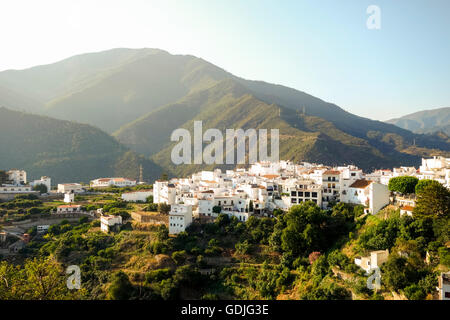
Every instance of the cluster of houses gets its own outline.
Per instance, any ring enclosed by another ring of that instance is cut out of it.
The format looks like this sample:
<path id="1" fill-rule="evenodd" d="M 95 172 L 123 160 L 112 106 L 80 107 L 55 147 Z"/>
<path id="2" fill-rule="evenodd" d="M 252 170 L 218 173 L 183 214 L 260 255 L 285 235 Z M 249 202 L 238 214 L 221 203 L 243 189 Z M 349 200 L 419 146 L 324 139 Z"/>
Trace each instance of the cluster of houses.
<path id="1" fill-rule="evenodd" d="M 0 185 L 0 199 L 8 200 L 12 198 L 17 194 L 39 194 L 39 191 L 33 191 L 34 187 L 41 185 L 45 185 L 49 193 L 51 186 L 51 178 L 44 176 L 37 180 L 29 182 L 27 180 L 27 175 L 26 171 L 17 169 L 11 169 L 6 172 L 8 177 L 7 182 Z"/>
<path id="2" fill-rule="evenodd" d="M 155 203 L 165 203 L 172 206 L 176 206 L 177 210 L 172 210 L 170 214 L 178 217 L 180 211 L 185 213 L 184 221 L 192 221 L 190 215 L 201 217 L 217 217 L 221 212 L 235 217 L 240 221 L 246 221 L 251 214 L 269 216 L 276 209 L 286 210 L 293 206 L 302 202 L 311 201 L 324 209 L 331 207 L 334 203 L 341 202 L 364 206 L 365 214 L 375 214 L 392 201 L 388 187 L 389 180 L 394 177 L 401 176 L 415 176 L 420 179 L 433 179 L 450 188 L 450 158 L 435 157 L 431 159 L 423 159 L 419 169 L 412 167 L 402 167 L 391 170 L 379 170 L 367 174 L 354 165 L 332 167 L 308 163 L 295 164 L 289 161 L 269 162 L 261 162 L 253 164 L 249 169 L 240 168 L 223 172 L 219 169 L 212 171 L 201 171 L 187 178 L 175 178 L 168 181 L 157 180 L 153 186 L 153 199 Z M 410 214 L 415 204 L 414 199 L 399 199 L 403 213 Z M 168 222 L 175 233 L 185 230 L 179 227 L 180 223 Z M 181 210 L 182 205 L 185 209 Z"/>

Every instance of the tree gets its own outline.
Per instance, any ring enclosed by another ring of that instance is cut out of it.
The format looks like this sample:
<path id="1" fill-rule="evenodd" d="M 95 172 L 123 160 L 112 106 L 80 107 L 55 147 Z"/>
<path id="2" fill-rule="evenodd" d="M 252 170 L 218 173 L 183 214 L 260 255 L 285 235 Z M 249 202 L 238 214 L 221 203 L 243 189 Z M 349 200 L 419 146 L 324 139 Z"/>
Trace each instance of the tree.
<path id="1" fill-rule="evenodd" d="M 281 247 L 284 252 L 289 252 L 294 256 L 304 255 L 314 251 L 323 251 L 327 245 L 333 241 L 333 237 L 328 234 L 327 223 L 329 218 L 317 205 L 312 202 L 307 202 L 293 206 L 284 217 L 286 224 L 286 228 L 282 231 L 281 240 Z"/>
<path id="2" fill-rule="evenodd" d="M 156 236 L 157 240 L 161 242 L 167 240 L 169 237 L 169 231 L 165 225 L 160 225 L 157 230 L 156 232 Z"/>
<path id="3" fill-rule="evenodd" d="M 220 214 L 222 209 L 221 208 L 220 206 L 214 206 L 212 210 L 214 212 L 212 213 L 219 214 Z"/>
<path id="4" fill-rule="evenodd" d="M 153 204 L 154 199 L 153 195 L 150 195 L 150 196 L 146 198 L 146 202 L 150 204 Z"/>
<path id="5" fill-rule="evenodd" d="M 254 211 L 254 207 L 253 202 L 254 201 L 250 200 L 249 205 L 249 212 L 253 212 Z"/>
<path id="6" fill-rule="evenodd" d="M 420 179 L 415 188 L 415 191 L 416 195 L 422 193 L 426 187 L 430 186 L 431 185 L 436 185 L 440 184 L 438 181 L 434 180 L 426 179 L 422 179 L 421 181 Z"/>
<path id="7" fill-rule="evenodd" d="M 417 195 L 416 206 L 413 212 L 415 216 L 420 217 L 444 217 L 448 218 L 450 211 L 450 191 L 442 185 L 433 183 L 423 188 L 421 192 Z"/>
<path id="8" fill-rule="evenodd" d="M 165 214 L 168 214 L 170 210 L 170 205 L 169 205 L 165 203 L 159 203 L 158 206 L 158 212 Z"/>
<path id="9" fill-rule="evenodd" d="M 399 176 L 401 177 L 396 177 L 389 179 L 388 190 L 398 192 L 402 194 L 410 194 L 415 192 L 415 188 L 419 180 L 415 177 L 409 176 Z"/>
<path id="10" fill-rule="evenodd" d="M 42 194 L 47 193 L 48 191 L 48 189 L 46 185 L 42 184 L 37 184 L 39 185 L 35 185 L 33 188 L 34 191 L 39 191 L 41 195 Z"/>
<path id="11" fill-rule="evenodd" d="M 111 283 L 108 289 L 108 297 L 113 300 L 127 300 L 131 297 L 132 293 L 133 287 L 128 277 L 124 272 L 120 271 L 115 274 L 114 275 Z"/>
<path id="12" fill-rule="evenodd" d="M 66 284 L 67 277 L 64 272 L 61 266 L 55 259 L 51 258 L 35 258 L 31 260 L 26 260 L 23 267 L 15 266 L 11 265 L 4 261 L 0 263 L 0 300 L 10 299 L 19 300 L 43 300 L 66 299 L 73 299 L 79 297 L 80 292 L 70 292 Z"/>

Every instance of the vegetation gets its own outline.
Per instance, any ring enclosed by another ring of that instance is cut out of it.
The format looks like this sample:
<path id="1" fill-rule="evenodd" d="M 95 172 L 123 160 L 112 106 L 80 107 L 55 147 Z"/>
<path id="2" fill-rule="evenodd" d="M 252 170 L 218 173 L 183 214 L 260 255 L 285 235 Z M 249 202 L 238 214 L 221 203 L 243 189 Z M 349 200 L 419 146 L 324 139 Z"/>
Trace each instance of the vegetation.
<path id="1" fill-rule="evenodd" d="M 8 284 L 24 281 L 25 274 L 13 270 L 27 269 L 27 265 L 35 260 L 53 270 L 50 276 L 64 284 L 65 276 L 62 271 L 69 265 L 77 265 L 81 267 L 82 290 L 68 291 L 61 285 L 46 293 L 35 293 L 36 279 L 31 276 L 25 280 L 33 282 L 0 297 L 6 299 L 39 299 L 44 295 L 50 299 L 199 299 L 276 299 L 281 298 L 317 300 L 326 299 L 351 299 L 352 294 L 361 299 L 382 299 L 392 291 L 398 292 L 410 299 L 425 299 L 435 291 L 438 271 L 449 267 L 450 253 L 445 244 L 448 240 L 448 215 L 432 214 L 417 218 L 401 217 L 397 214 L 389 215 L 384 220 L 377 216 L 362 216 L 362 207 L 339 203 L 329 210 L 322 210 L 312 202 L 307 202 L 292 207 L 288 212 L 277 211 L 275 219 L 251 216 L 246 223 L 222 213 L 211 223 L 201 224 L 195 221 L 186 231 L 170 237 L 166 225 L 140 227 L 139 223 L 110 234 L 100 233 L 98 221 L 89 222 L 86 217 L 74 222 L 62 221 L 51 226 L 45 235 L 38 234 L 35 227 L 29 230 L 33 240 L 19 253 L 23 260 L 17 265 L 3 260 L 0 269 L 0 276 L 6 278 Z M 367 276 L 353 262 L 355 255 L 367 255 L 370 251 L 388 249 L 390 253 L 388 261 L 382 265 L 382 289 L 375 292 L 366 287 Z M 128 204 L 120 201 L 118 196 L 106 199 L 93 195 L 82 198 L 89 206 L 102 207 L 107 213 L 126 214 L 136 206 L 144 208 L 153 204 Z M 31 196 L 16 198 L 13 202 L 20 206 L 22 201 L 41 201 Z M 36 204 L 36 208 L 41 209 L 45 204 Z M 424 262 L 428 251 L 429 263 Z"/>
<path id="2" fill-rule="evenodd" d="M 400 176 L 398 177 L 394 177 L 389 180 L 388 188 L 391 192 L 392 191 L 398 192 L 402 194 L 410 194 L 415 192 L 416 185 L 417 185 L 419 181 L 418 178 L 410 176 Z"/>

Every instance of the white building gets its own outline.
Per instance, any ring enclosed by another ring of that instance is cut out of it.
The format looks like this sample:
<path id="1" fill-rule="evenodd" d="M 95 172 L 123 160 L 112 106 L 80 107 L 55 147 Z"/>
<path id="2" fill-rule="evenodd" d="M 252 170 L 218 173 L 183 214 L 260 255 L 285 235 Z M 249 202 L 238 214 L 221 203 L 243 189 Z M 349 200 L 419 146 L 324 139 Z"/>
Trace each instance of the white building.
<path id="1" fill-rule="evenodd" d="M 67 193 L 65 193 L 64 196 L 64 202 L 67 203 L 74 203 L 75 201 L 75 194 L 71 192 Z"/>
<path id="2" fill-rule="evenodd" d="M 169 234 L 177 234 L 185 231 L 188 226 L 192 223 L 192 206 L 188 205 L 172 205 L 169 214 Z"/>
<path id="3" fill-rule="evenodd" d="M 122 193 L 121 197 L 124 201 L 129 202 L 146 202 L 146 201 L 148 197 L 153 195 L 153 191 L 151 190 L 141 190 L 137 191 L 129 192 Z"/>
<path id="4" fill-rule="evenodd" d="M 65 184 L 58 184 L 57 192 L 60 193 L 80 193 L 84 192 L 84 190 L 81 184 L 77 183 L 67 183 Z"/>
<path id="5" fill-rule="evenodd" d="M 33 192 L 30 186 L 16 185 L 3 185 L 1 186 L 0 187 L 0 195 L 1 193 L 8 194 L 13 194 L 30 193 L 34 193 L 38 194 L 39 192 Z"/>
<path id="6" fill-rule="evenodd" d="M 176 196 L 177 192 L 176 191 L 175 184 L 171 183 L 168 181 L 164 181 L 156 180 L 153 186 L 153 189 L 154 203 L 165 203 L 171 205 L 175 204 L 176 202 Z"/>
<path id="7" fill-rule="evenodd" d="M 311 201 L 315 203 L 320 207 L 322 206 L 322 184 L 316 184 L 313 180 L 295 179 L 290 179 L 283 182 L 279 187 L 279 192 L 281 193 L 281 197 L 286 207 L 282 209 L 288 209 L 294 205 L 302 203 L 302 202 Z"/>
<path id="8" fill-rule="evenodd" d="M 90 186 L 93 187 L 108 187 L 112 186 L 119 187 L 128 187 L 135 186 L 136 184 L 136 180 L 132 180 L 127 178 L 123 178 L 119 177 L 120 178 L 101 178 L 93 180 L 90 182 Z"/>
<path id="9" fill-rule="evenodd" d="M 37 228 L 37 233 L 42 233 L 47 232 L 50 226 L 48 225 L 38 225 Z"/>
<path id="10" fill-rule="evenodd" d="M 363 269 L 368 273 L 372 269 L 378 268 L 384 263 L 388 260 L 389 252 L 387 249 L 386 250 L 382 250 L 372 251 L 368 257 L 359 257 L 355 258 L 355 264 L 359 266 Z"/>
<path id="11" fill-rule="evenodd" d="M 384 207 L 389 204 L 389 191 L 387 186 L 380 183 L 375 182 L 368 180 L 361 179 L 354 182 L 343 194 L 342 202 L 361 205 L 365 206 L 365 213 L 375 214 L 379 211 Z"/>
<path id="12" fill-rule="evenodd" d="M 35 186 L 41 185 L 45 185 L 47 189 L 48 194 L 49 193 L 51 189 L 51 179 L 50 177 L 42 176 L 39 180 L 35 180 L 32 182 L 30 182 L 30 185 L 33 189 Z"/>
<path id="13" fill-rule="evenodd" d="M 122 225 L 122 217 L 118 215 L 119 216 L 101 216 L 100 220 L 101 224 L 101 229 L 103 232 L 107 233 L 112 229 L 118 226 Z"/>
<path id="14" fill-rule="evenodd" d="M 439 277 L 438 283 L 439 299 L 442 300 L 450 300 L 450 272 L 442 273 L 444 272 L 442 272 Z"/>
<path id="15" fill-rule="evenodd" d="M 400 216 L 407 215 L 411 217 L 413 216 L 413 213 L 414 207 L 407 205 L 403 206 L 401 206 L 400 209 Z"/>
<path id="16" fill-rule="evenodd" d="M 12 170 L 7 171 L 8 179 L 12 182 L 10 183 L 18 186 L 19 185 L 26 185 L 27 183 L 27 175 L 26 171 L 22 170 L 14 169 L 10 169 Z"/>
<path id="17" fill-rule="evenodd" d="M 57 214 L 70 213 L 78 213 L 82 212 L 81 207 L 81 205 L 60 205 L 62 206 L 58 206 L 56 212 Z"/>

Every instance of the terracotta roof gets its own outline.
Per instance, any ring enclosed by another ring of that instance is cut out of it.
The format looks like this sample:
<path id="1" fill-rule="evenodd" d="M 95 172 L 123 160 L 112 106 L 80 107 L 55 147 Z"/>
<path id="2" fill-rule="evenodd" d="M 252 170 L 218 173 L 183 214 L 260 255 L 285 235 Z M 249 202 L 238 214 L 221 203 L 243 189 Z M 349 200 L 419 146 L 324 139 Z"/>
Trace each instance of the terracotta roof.
<path id="1" fill-rule="evenodd" d="M 373 181 L 369 180 L 361 179 L 360 180 L 356 180 L 351 186 L 350 184 L 350 188 L 358 188 L 363 189 L 370 185 Z"/>
<path id="2" fill-rule="evenodd" d="M 409 211 L 413 211 L 414 209 L 414 207 L 407 205 L 403 206 L 400 208 L 403 210 Z"/>
<path id="3" fill-rule="evenodd" d="M 261 176 L 268 179 L 273 179 L 279 177 L 279 175 L 273 174 L 268 174 Z"/>
<path id="4" fill-rule="evenodd" d="M 340 171 L 334 170 L 327 170 L 323 172 L 323 174 L 330 175 L 339 175 L 340 173 Z"/>

